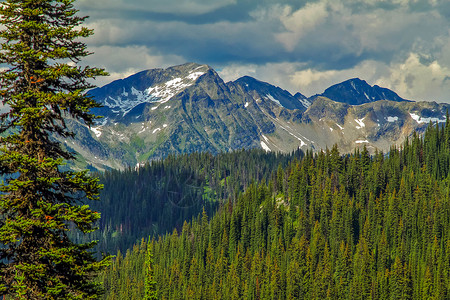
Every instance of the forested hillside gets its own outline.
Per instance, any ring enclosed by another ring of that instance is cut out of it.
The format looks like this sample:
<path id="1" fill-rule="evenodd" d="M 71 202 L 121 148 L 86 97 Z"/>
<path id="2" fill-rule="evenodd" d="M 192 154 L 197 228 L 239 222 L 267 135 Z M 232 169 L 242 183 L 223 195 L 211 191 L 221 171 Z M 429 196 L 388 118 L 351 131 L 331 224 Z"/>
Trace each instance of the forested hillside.
<path id="1" fill-rule="evenodd" d="M 389 154 L 378 153 L 371 157 L 366 149 L 356 151 L 351 155 L 341 156 L 336 148 L 316 154 L 308 153 L 303 159 L 291 162 L 286 168 L 277 170 L 266 182 L 250 184 L 245 192 L 221 205 L 218 212 L 212 218 L 205 212 L 192 221 L 185 222 L 181 230 L 151 240 L 148 244 L 144 241 L 128 250 L 124 258 L 119 252 L 115 261 L 103 276 L 107 292 L 104 299 L 142 299 L 144 292 L 145 263 L 147 247 L 152 251 L 154 260 L 152 268 L 159 299 L 448 299 L 450 295 L 450 207 L 449 198 L 450 126 L 441 127 L 430 125 L 423 138 L 415 135 L 400 148 L 392 148 Z"/>
<path id="2" fill-rule="evenodd" d="M 170 155 L 166 159 L 154 161 L 137 169 L 129 169 L 125 171 L 114 170 L 98 174 L 100 181 L 104 184 L 104 188 L 100 195 L 101 201 L 90 205 L 94 210 L 101 212 L 102 217 L 99 224 L 100 229 L 92 234 L 83 238 L 87 240 L 100 240 L 97 248 L 100 252 L 116 253 L 118 249 L 124 251 L 143 237 L 154 236 L 172 232 L 173 228 L 181 230 L 184 220 L 189 220 L 201 212 L 203 207 L 210 214 L 214 213 L 221 199 L 229 199 L 236 200 L 237 195 L 254 181 L 268 180 L 273 170 L 286 166 L 290 160 L 300 157 L 304 154 L 300 151 L 289 154 L 267 153 L 259 148 L 249 151 L 238 151 L 230 153 L 225 153 L 214 156 L 208 153 L 195 153 L 176 156 Z"/>

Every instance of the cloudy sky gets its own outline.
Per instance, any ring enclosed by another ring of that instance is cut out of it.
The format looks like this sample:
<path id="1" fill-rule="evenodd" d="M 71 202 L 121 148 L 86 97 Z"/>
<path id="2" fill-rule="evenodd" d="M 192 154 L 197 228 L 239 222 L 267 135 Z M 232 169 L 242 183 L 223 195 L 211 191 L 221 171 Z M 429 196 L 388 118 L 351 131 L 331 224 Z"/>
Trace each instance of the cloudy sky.
<path id="1" fill-rule="evenodd" d="M 393 89 L 402 97 L 415 100 L 430 100 L 450 103 L 450 0 L 210 0 L 78 0 L 76 4 L 82 14 L 89 15 L 86 25 L 95 30 L 95 35 L 87 40 L 88 47 L 95 53 L 86 60 L 90 65 L 104 67 L 112 76 L 98 80 L 98 86 L 144 69 L 163 68 L 188 62 L 207 64 L 216 69 L 225 81 L 234 80 L 243 75 L 248 75 L 279 86 L 293 93 L 299 91 L 307 96 L 322 92 L 326 87 L 353 77 L 358 77 L 370 83 Z"/>

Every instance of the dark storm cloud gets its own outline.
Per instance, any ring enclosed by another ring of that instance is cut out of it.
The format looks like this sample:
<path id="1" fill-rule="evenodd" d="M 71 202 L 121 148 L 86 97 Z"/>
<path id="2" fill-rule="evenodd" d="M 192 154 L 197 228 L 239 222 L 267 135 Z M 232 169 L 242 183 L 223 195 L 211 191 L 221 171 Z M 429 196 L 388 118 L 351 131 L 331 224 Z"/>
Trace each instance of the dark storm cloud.
<path id="1" fill-rule="evenodd" d="M 215 23 L 219 21 L 242 22 L 251 20 L 250 13 L 260 7 L 265 7 L 276 4 L 281 5 L 291 5 L 295 10 L 305 5 L 308 1 L 303 0 L 299 1 L 283 0 L 279 1 L 275 0 L 261 0 L 257 1 L 253 0 L 223 1 L 223 5 L 203 10 L 196 11 L 185 7 L 180 9 L 180 2 L 172 1 L 166 2 L 164 11 L 153 6 L 154 1 L 113 1 L 117 4 L 111 6 L 109 1 L 103 0 L 97 0 L 94 6 L 89 0 L 83 0 L 79 6 L 82 11 L 94 18 L 111 18 L 129 20 L 151 20 L 161 22 L 184 22 L 188 24 L 206 24 Z M 130 3 L 137 3 L 131 6 Z"/>
<path id="2" fill-rule="evenodd" d="M 150 0 L 80 0 L 82 12 L 91 16 L 87 25 L 95 29 L 96 35 L 89 41 L 89 45 L 106 53 L 108 48 L 124 55 L 120 65 L 129 65 L 129 69 L 161 67 L 160 65 L 143 65 L 127 55 L 125 49 L 131 49 L 134 56 L 140 52 L 148 63 L 159 63 L 165 66 L 182 61 L 206 63 L 221 69 L 231 65 L 250 65 L 259 70 L 269 65 L 273 66 L 288 63 L 293 67 L 292 72 L 309 69 L 329 75 L 341 71 L 357 69 L 366 62 L 378 62 L 377 70 L 385 70 L 406 63 L 411 56 L 426 57 L 436 62 L 443 74 L 450 68 L 445 50 L 449 44 L 450 5 L 448 1 L 428 0 L 411 1 L 407 0 L 335 0 L 300 1 L 246 0 L 242 1 L 226 0 L 168 0 L 164 1 Z M 118 55 L 112 55 L 109 63 L 107 54 L 99 58 L 104 66 L 114 65 L 116 72 L 121 73 L 117 63 Z M 420 76 L 405 76 L 409 86 L 413 77 L 419 82 Z"/>
<path id="3" fill-rule="evenodd" d="M 111 18 L 127 20 L 141 20 L 139 21 L 151 20 L 157 22 L 182 22 L 188 24 L 208 24 L 215 23 L 219 21 L 228 21 L 232 22 L 245 21 L 249 20 L 248 8 L 231 4 L 213 11 L 197 15 L 187 14 L 182 14 L 174 12 L 159 12 L 130 9 L 126 9 L 119 11 L 111 9 L 99 10 L 92 11 L 90 15 L 93 18 Z"/>
<path id="4" fill-rule="evenodd" d="M 292 49 L 286 49 L 276 36 L 284 31 L 290 31 L 282 25 L 282 18 L 291 16 L 275 15 L 259 19 L 251 15 L 256 9 L 266 10 L 267 15 L 272 10 L 280 9 L 281 5 L 262 7 L 253 1 L 246 1 L 227 5 L 199 15 L 140 11 L 115 11 L 120 18 L 108 16 L 104 23 L 96 26 L 97 32 L 107 39 L 97 38 L 96 43 L 117 45 L 144 45 L 158 52 L 182 56 L 191 61 L 207 61 L 212 64 L 224 64 L 228 62 L 239 62 L 256 63 L 288 61 L 293 62 L 303 61 L 321 68 L 334 68 L 339 69 L 351 67 L 366 59 L 380 59 L 388 62 L 401 52 L 408 51 L 419 41 L 415 38 L 419 36 L 421 44 L 432 44 L 430 32 L 442 31 L 440 24 L 433 19 L 429 19 L 422 23 L 417 17 L 394 14 L 390 11 L 385 12 L 392 18 L 379 25 L 364 24 L 371 15 L 366 12 L 354 16 L 351 11 L 339 11 L 327 9 L 325 19 L 300 38 L 292 37 Z M 366 47 L 363 39 L 373 39 L 374 46 Z M 345 20 L 353 17 L 351 21 Z"/>

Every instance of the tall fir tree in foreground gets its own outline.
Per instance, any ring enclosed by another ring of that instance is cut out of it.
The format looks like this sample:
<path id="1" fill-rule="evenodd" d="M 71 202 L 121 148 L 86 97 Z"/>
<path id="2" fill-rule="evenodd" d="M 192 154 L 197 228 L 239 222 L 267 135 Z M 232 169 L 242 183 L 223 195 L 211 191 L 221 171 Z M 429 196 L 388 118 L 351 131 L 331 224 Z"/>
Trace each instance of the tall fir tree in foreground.
<path id="1" fill-rule="evenodd" d="M 106 258 L 98 262 L 90 252 L 95 243 L 76 244 L 67 236 L 70 230 L 86 233 L 96 230 L 94 224 L 101 216 L 87 206 L 83 200 L 96 200 L 101 186 L 96 179 L 90 177 L 86 172 L 64 171 L 64 163 L 73 160 L 73 156 L 54 137 L 69 138 L 75 134 L 66 127 L 65 118 L 72 118 L 91 125 L 96 117 L 89 111 L 98 105 L 94 100 L 86 96 L 86 90 L 92 87 L 88 80 L 97 76 L 106 75 L 102 69 L 77 66 L 81 59 L 90 54 L 81 39 L 91 35 L 93 31 L 81 26 L 86 17 L 79 17 L 73 5 L 74 0 L 5 0 L 0 5 L 0 24 L 4 27 L 0 32 L 0 63 L 7 65 L 8 69 L 0 73 L 0 100 L 11 110 L 1 115 L 0 137 L 0 176 L 4 177 L 0 189 L 0 295 L 7 295 L 14 299 L 97 299 L 101 293 L 101 288 L 95 281 L 96 273 L 108 263 Z"/>

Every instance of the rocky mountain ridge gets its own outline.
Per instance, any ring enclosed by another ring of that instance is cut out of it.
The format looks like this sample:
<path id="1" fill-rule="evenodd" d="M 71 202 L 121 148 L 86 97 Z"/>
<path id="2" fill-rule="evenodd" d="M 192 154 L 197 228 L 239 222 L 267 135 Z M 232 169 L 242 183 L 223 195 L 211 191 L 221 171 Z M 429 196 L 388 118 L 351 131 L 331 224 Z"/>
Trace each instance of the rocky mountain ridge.
<path id="1" fill-rule="evenodd" d="M 444 122 L 448 105 L 428 102 L 414 102 L 405 100 L 392 91 L 376 86 L 372 87 L 362 80 L 353 79 L 331 87 L 322 94 L 308 98 L 300 93 L 294 95 L 280 88 L 247 76 L 225 83 L 210 66 L 190 63 L 165 69 L 147 70 L 90 91 L 90 95 L 105 106 L 94 112 L 105 117 L 96 125 L 90 128 L 75 122 L 70 123 L 77 133 L 76 139 L 64 141 L 68 147 L 81 155 L 82 163 L 96 169 L 117 168 L 142 164 L 149 160 L 164 157 L 171 153 L 184 153 L 196 151 L 207 151 L 213 153 L 259 147 L 269 151 L 289 152 L 298 148 L 318 150 L 337 144 L 341 152 L 346 152 L 365 145 L 372 151 L 378 150 L 387 151 L 392 144 L 399 144 L 415 130 L 422 132 L 429 122 Z"/>
<path id="2" fill-rule="evenodd" d="M 336 102 L 346 103 L 352 105 L 358 105 L 384 100 L 388 100 L 398 102 L 410 101 L 401 97 L 393 91 L 386 88 L 379 87 L 378 85 L 371 86 L 365 81 L 358 78 L 353 78 L 332 86 L 326 89 L 322 94 L 314 96 L 310 98 L 315 98 L 318 96 L 326 97 Z"/>

